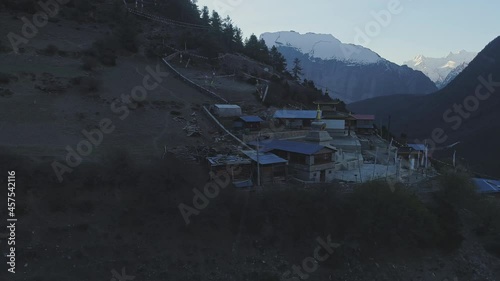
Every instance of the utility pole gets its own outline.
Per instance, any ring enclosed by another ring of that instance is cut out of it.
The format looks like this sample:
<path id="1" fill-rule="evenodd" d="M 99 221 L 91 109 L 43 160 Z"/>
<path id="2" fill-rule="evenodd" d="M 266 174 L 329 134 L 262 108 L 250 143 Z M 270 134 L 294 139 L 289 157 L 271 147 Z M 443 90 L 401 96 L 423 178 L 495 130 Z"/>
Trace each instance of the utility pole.
<path id="1" fill-rule="evenodd" d="M 389 115 L 388 118 L 388 125 L 387 129 L 388 133 L 388 137 L 390 137 L 390 133 L 391 121 L 391 115 Z"/>
<path id="2" fill-rule="evenodd" d="M 376 150 L 375 161 L 373 171 L 372 180 L 374 180 L 376 167 L 378 156 L 378 147 L 377 145 Z"/>
<path id="3" fill-rule="evenodd" d="M 390 153 L 393 140 L 392 138 L 391 141 L 389 144 L 387 151 L 388 156 L 387 159 L 386 175 L 386 180 L 387 180 L 389 168 L 390 157 Z"/>
<path id="4" fill-rule="evenodd" d="M 361 147 L 360 150 L 358 157 L 358 164 L 360 178 L 360 182 L 363 183 L 361 168 L 360 160 L 359 158 L 362 156 L 361 151 Z"/>
<path id="5" fill-rule="evenodd" d="M 259 151 L 260 149 L 260 139 L 261 133 L 259 132 L 257 140 L 258 145 L 257 148 L 257 182 L 259 188 L 261 186 L 260 171 Z"/>

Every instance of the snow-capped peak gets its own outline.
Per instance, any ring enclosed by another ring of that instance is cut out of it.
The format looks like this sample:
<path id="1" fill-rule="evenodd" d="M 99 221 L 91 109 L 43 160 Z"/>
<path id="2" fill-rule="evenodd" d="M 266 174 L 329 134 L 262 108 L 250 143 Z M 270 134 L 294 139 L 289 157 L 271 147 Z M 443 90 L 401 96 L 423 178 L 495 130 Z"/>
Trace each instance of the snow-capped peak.
<path id="1" fill-rule="evenodd" d="M 440 58 L 432 58 L 421 55 L 416 56 L 413 60 L 403 63 L 414 69 L 421 71 L 428 76 L 431 80 L 435 82 L 438 87 L 456 67 L 463 64 L 467 64 L 474 59 L 477 54 L 476 52 L 468 52 L 464 50 L 455 53 L 451 51 L 446 57 Z"/>
<path id="2" fill-rule="evenodd" d="M 441 67 L 442 68 L 448 68 L 452 69 L 456 68 L 457 64 L 457 62 L 453 61 L 448 61 L 446 64 Z"/>
<path id="3" fill-rule="evenodd" d="M 364 47 L 351 44 L 345 44 L 330 34 L 318 34 L 310 32 L 303 34 L 293 31 L 283 32 L 264 33 L 259 37 L 265 40 L 268 47 L 277 46 L 285 46 L 294 48 L 302 53 L 307 54 L 312 58 L 317 58 L 325 60 L 337 60 L 363 64 L 372 64 L 383 60 L 378 54 Z"/>

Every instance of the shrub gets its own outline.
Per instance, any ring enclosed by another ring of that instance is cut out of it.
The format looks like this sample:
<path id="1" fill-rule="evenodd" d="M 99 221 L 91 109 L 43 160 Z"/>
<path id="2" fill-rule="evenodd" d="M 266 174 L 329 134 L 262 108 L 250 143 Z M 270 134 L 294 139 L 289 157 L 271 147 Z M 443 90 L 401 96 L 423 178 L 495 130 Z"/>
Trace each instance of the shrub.
<path id="1" fill-rule="evenodd" d="M 38 4 L 37 6 L 37 1 L 33 0 L 4 0 L 3 2 L 7 8 L 9 8 L 18 11 L 25 12 L 30 14 L 34 14 L 37 10 Z"/>
<path id="2" fill-rule="evenodd" d="M 44 53 L 47 55 L 52 56 L 58 53 L 59 49 L 54 45 L 53 44 L 50 44 L 44 49 Z"/>
<path id="3" fill-rule="evenodd" d="M 6 47 L 0 40 L 0 53 L 7 52 L 10 50 L 8 47 Z"/>
<path id="4" fill-rule="evenodd" d="M 468 177 L 467 175 L 450 172 L 441 176 L 440 181 L 441 186 L 440 195 L 442 199 L 455 205 L 465 207 L 470 207 L 473 202 L 478 199 L 477 191 L 475 186 Z"/>
<path id="5" fill-rule="evenodd" d="M 110 66 L 115 66 L 117 57 L 116 52 L 118 49 L 118 43 L 115 38 L 109 36 L 109 38 L 101 40 L 94 42 L 91 52 L 96 55 L 98 59 L 103 65 Z"/>
<path id="6" fill-rule="evenodd" d="M 136 167 L 127 150 L 121 149 L 116 149 L 106 152 L 103 161 L 103 166 L 106 167 L 104 174 L 109 176 L 103 180 L 109 183 L 111 183 L 117 186 L 132 186 L 136 184 L 138 178 L 137 171 Z"/>
<path id="7" fill-rule="evenodd" d="M 17 77 L 13 75 L 0 72 L 0 84 L 7 84 L 11 82 L 11 80 L 13 80 L 17 79 Z"/>
<path id="8" fill-rule="evenodd" d="M 10 97 L 14 94 L 10 89 L 6 89 L 0 88 L 0 97 Z"/>
<path id="9" fill-rule="evenodd" d="M 101 81 L 93 77 L 81 77 L 79 83 L 80 86 L 82 91 L 85 93 L 94 93 L 98 91 L 100 87 L 101 83 Z"/>
<path id="10" fill-rule="evenodd" d="M 93 212 L 94 210 L 94 205 L 92 201 L 88 200 L 84 200 L 80 202 L 77 202 L 74 206 L 78 212 L 85 214 L 89 214 Z"/>
<path id="11" fill-rule="evenodd" d="M 386 182 L 371 182 L 363 185 L 357 189 L 350 199 L 346 208 L 345 227 L 351 232 L 352 236 L 357 237 L 368 246 L 378 245 L 391 247 L 404 245 L 412 247 L 423 247 L 435 245 L 442 237 L 442 233 L 439 227 L 437 218 L 418 198 L 403 187 L 396 187 L 393 193 Z"/>
<path id="12" fill-rule="evenodd" d="M 86 56 L 82 58 L 82 62 L 83 62 L 82 68 L 87 71 L 91 71 L 95 69 L 98 65 L 99 62 L 98 61 L 95 57 L 87 56 Z"/>

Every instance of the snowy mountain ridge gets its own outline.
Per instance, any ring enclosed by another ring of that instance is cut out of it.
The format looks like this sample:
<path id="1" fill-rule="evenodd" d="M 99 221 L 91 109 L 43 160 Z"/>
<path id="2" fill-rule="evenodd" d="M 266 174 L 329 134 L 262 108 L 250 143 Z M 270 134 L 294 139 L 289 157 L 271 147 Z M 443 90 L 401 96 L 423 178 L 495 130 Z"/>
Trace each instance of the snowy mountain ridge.
<path id="1" fill-rule="evenodd" d="M 456 53 L 450 52 L 446 57 L 440 58 L 434 58 L 426 57 L 422 55 L 415 56 L 414 59 L 406 62 L 404 64 L 415 70 L 421 71 L 426 75 L 440 88 L 444 87 L 447 83 L 445 81 L 450 73 L 459 66 L 462 66 L 464 63 L 467 64 L 471 61 L 477 56 L 477 52 L 469 52 L 462 50 Z M 455 76 L 459 74 L 457 73 Z"/>
<path id="2" fill-rule="evenodd" d="M 383 60 L 378 54 L 365 47 L 356 45 L 343 43 L 332 35 L 330 34 L 319 34 L 308 32 L 310 33 L 303 34 L 293 31 L 286 32 L 267 32 L 262 34 L 260 38 L 265 40 L 266 44 L 269 48 L 273 46 L 280 47 L 291 47 L 296 49 L 303 54 L 308 54 L 311 60 L 318 58 L 324 60 L 335 60 L 360 64 L 372 64 L 377 63 Z"/>
<path id="3" fill-rule="evenodd" d="M 266 42 L 267 47 L 275 46 L 285 57 L 289 71 L 293 67 L 295 58 L 301 61 L 302 73 L 300 79 L 312 80 L 315 84 L 323 89 L 328 89 L 335 94 L 335 98 L 339 98 L 348 103 L 385 95 L 404 94 L 428 94 L 437 90 L 436 86 L 424 73 L 412 69 L 407 66 L 400 66 L 385 59 L 369 49 L 361 46 L 343 43 L 332 35 L 311 33 L 301 34 L 293 31 L 285 32 L 264 33 L 259 37 Z"/>

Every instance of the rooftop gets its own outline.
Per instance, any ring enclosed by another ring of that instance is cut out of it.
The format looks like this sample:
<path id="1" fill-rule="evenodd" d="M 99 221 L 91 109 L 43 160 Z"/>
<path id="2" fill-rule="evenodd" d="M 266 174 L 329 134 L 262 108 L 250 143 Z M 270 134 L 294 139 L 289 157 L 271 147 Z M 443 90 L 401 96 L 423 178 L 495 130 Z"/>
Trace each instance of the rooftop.
<path id="1" fill-rule="evenodd" d="M 258 162 L 261 165 L 276 164 L 283 163 L 287 163 L 287 160 L 286 160 L 275 155 L 271 153 L 261 152 L 260 152 L 258 156 L 259 161 Z M 244 150 L 242 152 L 255 162 L 257 162 L 257 155 L 257 151 L 253 150 Z"/>
<path id="2" fill-rule="evenodd" d="M 477 187 L 479 193 L 486 194 L 500 193 L 500 181 L 495 180 L 491 180 L 480 178 L 473 178 L 472 180 Z"/>
<path id="3" fill-rule="evenodd" d="M 375 115 L 365 115 L 359 114 L 356 114 L 352 115 L 355 119 L 360 120 L 375 120 Z"/>
<path id="4" fill-rule="evenodd" d="M 268 140 L 260 142 L 261 151 L 267 151 L 278 150 L 296 153 L 307 155 L 311 155 L 316 153 L 325 148 L 325 146 L 321 145 L 304 142 L 298 142 L 283 140 Z M 256 146 L 259 144 L 257 141 L 249 142 L 250 145 Z"/>
<path id="5" fill-rule="evenodd" d="M 426 150 L 426 146 L 423 144 L 408 144 L 407 146 L 413 149 L 413 150 L 420 151 L 424 151 Z"/>
<path id="6" fill-rule="evenodd" d="M 316 119 L 317 111 L 315 110 L 290 110 L 284 109 L 286 110 L 278 110 L 275 112 L 273 117 L 279 119 Z"/>
<path id="7" fill-rule="evenodd" d="M 207 157 L 208 162 L 213 166 L 234 165 L 249 164 L 252 162 L 251 161 L 245 158 L 239 156 L 231 155 L 216 155 L 218 156 L 211 157 Z"/>
<path id="8" fill-rule="evenodd" d="M 240 109 L 240 106 L 236 105 L 226 104 L 215 104 L 214 106 L 221 109 L 232 109 L 236 108 Z"/>
<path id="9" fill-rule="evenodd" d="M 264 122 L 264 120 L 263 120 L 258 116 L 242 116 L 238 118 L 242 120 L 245 122 L 251 123 L 254 122 Z"/>

